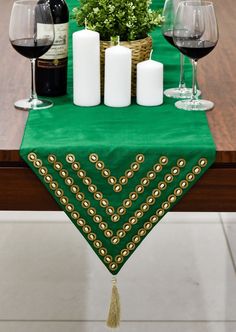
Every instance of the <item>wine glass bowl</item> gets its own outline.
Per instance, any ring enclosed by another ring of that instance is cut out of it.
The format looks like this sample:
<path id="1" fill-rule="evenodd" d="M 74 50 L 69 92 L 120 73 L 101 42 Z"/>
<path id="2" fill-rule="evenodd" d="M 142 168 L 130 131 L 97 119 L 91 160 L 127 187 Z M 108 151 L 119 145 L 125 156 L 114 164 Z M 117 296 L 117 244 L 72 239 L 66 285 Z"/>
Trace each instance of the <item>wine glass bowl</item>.
<path id="1" fill-rule="evenodd" d="M 218 41 L 218 30 L 213 2 L 207 1 L 184 1 L 180 3 L 177 11 L 174 26 L 173 35 L 173 39 L 176 46 L 182 53 L 191 59 L 193 70 L 193 82 L 192 95 L 190 100 L 182 100 L 175 103 L 177 108 L 185 110 L 206 111 L 211 109 L 215 106 L 213 102 L 199 99 L 197 93 L 196 77 L 197 71 L 197 61 L 210 53 L 215 47 Z"/>
<path id="2" fill-rule="evenodd" d="M 31 65 L 31 74 L 32 78 L 31 95 L 29 99 L 25 99 L 15 102 L 15 107 L 20 110 L 41 109 L 48 108 L 54 105 L 52 102 L 47 100 L 38 100 L 35 88 L 35 63 L 36 59 L 48 51 L 52 45 L 54 40 L 54 32 L 53 21 L 49 4 L 45 1 L 40 3 L 35 0 L 19 0 L 14 2 L 11 13 L 9 28 L 9 39 L 14 49 L 20 54 L 30 59 Z"/>

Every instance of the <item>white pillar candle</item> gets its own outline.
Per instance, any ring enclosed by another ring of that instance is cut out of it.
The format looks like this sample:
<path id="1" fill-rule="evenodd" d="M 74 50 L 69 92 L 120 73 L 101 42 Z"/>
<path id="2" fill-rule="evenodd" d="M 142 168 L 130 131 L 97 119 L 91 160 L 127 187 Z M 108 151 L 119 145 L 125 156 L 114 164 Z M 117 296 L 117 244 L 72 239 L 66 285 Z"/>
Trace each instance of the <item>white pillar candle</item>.
<path id="1" fill-rule="evenodd" d="M 137 65 L 137 104 L 145 106 L 157 106 L 163 104 L 163 64 L 153 60 L 147 60 L 142 62 Z"/>
<path id="2" fill-rule="evenodd" d="M 130 105 L 131 101 L 131 77 L 132 51 L 128 48 L 123 46 L 117 45 L 106 49 L 105 54 L 105 80 L 104 97 L 104 101 L 105 105 L 112 107 L 125 107 Z"/>
<path id="3" fill-rule="evenodd" d="M 77 32 L 73 33 L 73 94 L 74 104 L 81 106 L 94 106 L 100 104 L 101 100 L 100 83 L 100 36 L 98 32 L 93 31 L 85 29 Z"/>

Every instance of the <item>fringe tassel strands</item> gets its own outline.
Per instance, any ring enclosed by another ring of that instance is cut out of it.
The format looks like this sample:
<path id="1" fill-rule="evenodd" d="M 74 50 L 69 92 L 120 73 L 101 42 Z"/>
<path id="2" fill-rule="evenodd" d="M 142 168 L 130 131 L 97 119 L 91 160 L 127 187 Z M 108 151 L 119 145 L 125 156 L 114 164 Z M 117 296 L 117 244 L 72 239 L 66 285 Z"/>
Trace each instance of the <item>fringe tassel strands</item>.
<path id="1" fill-rule="evenodd" d="M 113 284 L 112 288 L 112 292 L 111 297 L 110 307 L 107 320 L 107 326 L 111 328 L 115 328 L 119 327 L 120 323 L 120 299 L 118 290 L 117 285 L 117 279 L 114 277 L 112 280 L 112 284 Z"/>

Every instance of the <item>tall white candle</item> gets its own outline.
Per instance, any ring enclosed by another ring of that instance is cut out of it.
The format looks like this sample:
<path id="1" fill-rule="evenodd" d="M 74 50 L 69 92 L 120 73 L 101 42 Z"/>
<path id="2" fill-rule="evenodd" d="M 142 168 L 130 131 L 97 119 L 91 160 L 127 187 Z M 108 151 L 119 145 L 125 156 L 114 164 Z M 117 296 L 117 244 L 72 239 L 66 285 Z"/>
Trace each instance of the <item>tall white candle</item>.
<path id="1" fill-rule="evenodd" d="M 123 46 L 117 45 L 106 49 L 105 54 L 105 80 L 104 97 L 104 101 L 105 105 L 113 107 L 125 107 L 130 105 L 131 101 L 131 67 L 132 61 L 131 59 L 132 55 L 132 51 L 128 48 Z"/>
<path id="2" fill-rule="evenodd" d="M 73 33 L 73 92 L 74 104 L 81 106 L 94 106 L 100 104 L 101 100 L 100 83 L 100 38 L 99 33 L 86 29 Z"/>
<path id="3" fill-rule="evenodd" d="M 137 65 L 137 104 L 145 106 L 157 106 L 163 104 L 163 64 L 153 60 L 147 60 L 142 62 Z"/>

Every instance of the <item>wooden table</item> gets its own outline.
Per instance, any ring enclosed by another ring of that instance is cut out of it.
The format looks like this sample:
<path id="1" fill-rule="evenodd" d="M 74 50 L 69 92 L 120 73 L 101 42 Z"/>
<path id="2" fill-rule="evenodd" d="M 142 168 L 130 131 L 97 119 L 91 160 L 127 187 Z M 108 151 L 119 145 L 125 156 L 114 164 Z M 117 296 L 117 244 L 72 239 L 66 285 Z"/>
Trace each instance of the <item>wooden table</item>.
<path id="1" fill-rule="evenodd" d="M 217 13 L 220 32 L 220 40 L 216 49 L 207 57 L 200 62 L 199 71 L 199 79 L 200 87 L 206 97 L 214 101 L 216 105 L 215 109 L 207 114 L 211 131 L 213 135 L 217 149 L 217 157 L 215 163 L 173 210 L 178 211 L 236 211 L 236 45 L 236 38 L 234 33 L 236 26 L 236 11 L 235 0 L 214 0 Z M 0 183 L 0 210 L 56 210 L 60 209 L 40 182 L 19 156 L 19 148 L 28 114 L 14 109 L 13 104 L 15 100 L 26 97 L 29 93 L 30 83 L 30 68 L 29 61 L 15 52 L 8 41 L 8 23 L 13 0 L 1 0 L 0 9 L 0 48 L 1 52 L 0 61 Z"/>

